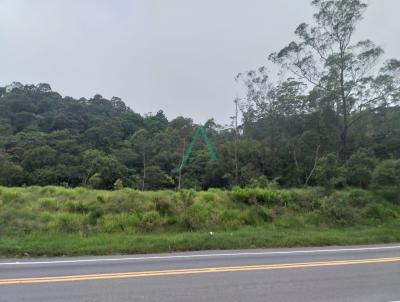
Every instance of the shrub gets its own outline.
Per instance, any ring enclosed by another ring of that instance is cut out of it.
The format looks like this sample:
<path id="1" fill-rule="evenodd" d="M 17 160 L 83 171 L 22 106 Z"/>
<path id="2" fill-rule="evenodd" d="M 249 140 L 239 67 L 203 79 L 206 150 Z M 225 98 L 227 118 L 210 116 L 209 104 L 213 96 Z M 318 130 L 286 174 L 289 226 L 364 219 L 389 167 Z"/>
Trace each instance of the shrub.
<path id="1" fill-rule="evenodd" d="M 81 201 L 70 201 L 65 204 L 65 206 L 66 210 L 70 213 L 81 213 L 79 214 L 88 213 L 90 208 Z"/>
<path id="2" fill-rule="evenodd" d="M 216 194 L 215 190 L 214 192 L 200 192 L 198 193 L 200 200 L 204 201 L 205 202 L 211 202 L 215 201 Z"/>
<path id="3" fill-rule="evenodd" d="M 360 208 L 365 207 L 368 203 L 372 202 L 372 199 L 370 193 L 366 191 L 359 189 L 351 189 L 348 195 L 348 200 L 350 205 L 354 207 Z"/>
<path id="4" fill-rule="evenodd" d="M 122 190 L 124 188 L 124 184 L 122 179 L 117 179 L 114 184 L 114 190 Z"/>
<path id="5" fill-rule="evenodd" d="M 230 192 L 231 198 L 235 201 L 248 204 L 263 204 L 268 206 L 277 205 L 286 206 L 291 200 L 290 195 L 286 192 L 278 191 L 273 191 L 269 189 L 253 188 L 236 188 Z"/>
<path id="6" fill-rule="evenodd" d="M 373 181 L 374 185 L 382 187 L 392 187 L 396 188 L 400 191 L 400 160 L 385 160 L 378 165 L 375 170 L 373 174 Z"/>
<path id="7" fill-rule="evenodd" d="M 268 188 L 269 186 L 269 182 L 268 178 L 264 175 L 261 175 L 261 176 L 254 178 L 252 178 L 247 186 L 247 187 L 252 188 Z"/>
<path id="8" fill-rule="evenodd" d="M 58 215 L 57 215 L 54 221 L 49 222 L 48 226 L 50 230 L 55 230 L 61 232 L 65 232 L 69 233 L 73 232 L 77 232 L 81 230 L 84 230 L 84 226 L 83 219 L 84 221 L 84 216 L 67 213 L 62 213 Z"/>
<path id="9" fill-rule="evenodd" d="M 141 230 L 149 232 L 152 231 L 156 230 L 158 228 L 163 225 L 162 219 L 160 215 L 157 211 L 151 211 L 144 213 L 142 217 L 140 222 L 140 226 Z"/>
<path id="10" fill-rule="evenodd" d="M 383 204 L 373 203 L 375 204 L 370 204 L 366 207 L 365 212 L 366 217 L 373 220 L 381 222 L 383 222 L 387 220 L 395 218 L 397 216 L 395 212 L 394 211 Z"/>
<path id="11" fill-rule="evenodd" d="M 319 159 L 316 167 L 315 176 L 318 184 L 325 187 L 326 189 L 331 190 L 334 188 L 336 181 L 340 174 L 339 162 L 336 154 L 331 153 Z"/>
<path id="12" fill-rule="evenodd" d="M 39 207 L 41 210 L 45 210 L 49 211 L 54 212 L 59 210 L 59 206 L 57 200 L 54 198 L 42 198 L 40 199 L 39 200 Z"/>
<path id="13" fill-rule="evenodd" d="M 329 197 L 324 198 L 321 209 L 322 214 L 330 223 L 338 225 L 353 225 L 360 221 L 360 216 L 359 212 L 355 209 L 350 207 L 349 203 L 342 199 L 334 194 Z"/>
<path id="14" fill-rule="evenodd" d="M 122 213 L 124 214 L 105 215 L 105 216 L 101 218 L 101 230 L 107 233 L 112 233 L 123 232 L 127 231 L 130 232 L 134 232 L 137 227 L 138 227 L 140 223 L 140 219 L 138 215 L 136 214 L 130 214 Z"/>
<path id="15" fill-rule="evenodd" d="M 101 185 L 103 181 L 100 173 L 96 173 L 90 177 L 88 181 L 88 184 L 90 188 L 96 189 L 101 188 Z"/>
<path id="16" fill-rule="evenodd" d="M 191 189 L 187 190 L 188 189 L 183 189 L 179 191 L 179 199 L 187 206 L 189 206 L 193 204 L 196 194 L 196 192 L 195 191 Z"/>
<path id="17" fill-rule="evenodd" d="M 146 210 L 154 204 L 150 205 L 149 201 L 144 200 L 142 194 L 136 191 L 131 191 L 133 192 L 126 191 L 127 189 L 116 191 L 109 195 L 105 199 L 104 208 L 106 212 L 111 213 L 124 213 L 141 212 Z"/>
<path id="18" fill-rule="evenodd" d="M 292 204 L 295 210 L 308 211 L 313 211 L 319 209 L 321 205 L 320 199 L 321 195 L 319 191 L 315 189 L 308 188 L 306 189 L 302 189 L 290 190 L 289 192 L 291 196 Z"/>
<path id="19" fill-rule="evenodd" d="M 99 219 L 103 217 L 104 213 L 103 209 L 99 207 L 95 208 L 93 208 L 89 213 L 88 217 L 88 221 L 90 225 L 96 225 Z"/>
<path id="20" fill-rule="evenodd" d="M 263 224 L 267 222 L 271 222 L 273 219 L 273 217 L 271 213 L 268 209 L 261 206 L 255 205 L 253 206 L 252 206 L 247 210 L 247 214 L 245 218 L 246 223 L 250 225 L 254 225 Z"/>
<path id="21" fill-rule="evenodd" d="M 277 226 L 283 228 L 292 228 L 290 229 L 303 228 L 306 224 L 306 218 L 302 215 L 294 213 L 287 213 L 279 218 L 273 223 Z"/>
<path id="22" fill-rule="evenodd" d="M 352 155 L 347 161 L 345 165 L 345 170 L 346 180 L 347 184 L 364 188 L 368 187 L 371 181 L 373 171 L 375 167 L 377 162 L 376 158 L 371 155 L 365 151 L 358 151 Z"/>
<path id="23" fill-rule="evenodd" d="M 207 228 L 209 229 L 218 225 L 219 221 L 219 214 L 216 208 L 211 205 L 212 204 L 208 204 L 201 202 L 196 202 L 185 209 L 181 219 L 181 223 L 185 229 L 190 230 L 198 230 Z"/>
<path id="24" fill-rule="evenodd" d="M 245 224 L 246 218 L 243 212 L 237 209 L 230 209 L 223 211 L 220 217 L 220 222 L 223 228 L 229 230 L 236 229 Z"/>
<path id="25" fill-rule="evenodd" d="M 156 195 L 153 200 L 155 207 L 156 210 L 163 215 L 172 214 L 173 212 L 173 205 L 168 199 L 161 195 Z"/>
<path id="26" fill-rule="evenodd" d="M 26 200 L 22 194 L 14 189 L 10 189 L 6 191 L 5 191 L 1 194 L 0 199 L 1 200 L 5 203 L 3 204 L 8 204 L 12 203 L 12 204 L 14 207 L 23 205 L 26 201 Z"/>
<path id="27" fill-rule="evenodd" d="M 0 233 L 27 233 L 34 230 L 39 230 L 43 228 L 43 224 L 37 219 L 39 217 L 29 209 L 18 209 L 9 207 L 1 208 L 0 215 Z"/>

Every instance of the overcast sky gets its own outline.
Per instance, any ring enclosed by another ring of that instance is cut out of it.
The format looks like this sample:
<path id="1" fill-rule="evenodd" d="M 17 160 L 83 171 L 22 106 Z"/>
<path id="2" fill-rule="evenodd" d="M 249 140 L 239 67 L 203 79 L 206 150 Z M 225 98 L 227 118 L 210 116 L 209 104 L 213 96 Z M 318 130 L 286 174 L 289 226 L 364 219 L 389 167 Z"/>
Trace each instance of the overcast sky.
<path id="1" fill-rule="evenodd" d="M 196 122 L 204 122 L 212 116 L 220 123 L 225 124 L 233 113 L 233 98 L 242 91 L 234 81 L 235 74 L 265 64 L 268 54 L 281 48 L 295 37 L 293 32 L 299 23 L 310 20 L 313 12 L 307 0 L 82 0 L 0 0 L 0 87 L 17 80 L 25 84 L 49 83 L 56 92 L 74 97 L 90 97 L 98 93 L 108 98 L 115 96 L 121 97 L 134 111 L 141 113 L 154 112 L 163 109 L 169 119 L 180 115 L 192 117 Z M 370 0 L 370 6 L 357 34 L 359 39 L 370 38 L 385 49 L 387 56 L 400 58 L 400 0 Z"/>

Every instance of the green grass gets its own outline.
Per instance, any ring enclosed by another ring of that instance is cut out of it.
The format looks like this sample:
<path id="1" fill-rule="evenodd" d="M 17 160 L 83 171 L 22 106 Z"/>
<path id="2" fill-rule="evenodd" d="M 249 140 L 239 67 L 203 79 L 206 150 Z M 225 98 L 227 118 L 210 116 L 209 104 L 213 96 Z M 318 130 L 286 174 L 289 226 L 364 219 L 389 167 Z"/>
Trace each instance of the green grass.
<path id="1" fill-rule="evenodd" d="M 42 187 L 10 188 L 0 187 L 0 257 L 80 255 L 97 255 L 219 249 L 314 246 L 400 242 L 400 207 L 396 195 L 355 189 L 349 189 L 328 193 L 319 188 L 277 190 L 265 189 L 236 189 L 232 191 L 210 190 L 205 192 L 181 191 L 140 192 L 129 189 L 114 191 L 98 191 L 81 188 L 69 189 L 58 187 Z"/>
<path id="2" fill-rule="evenodd" d="M 222 231 L 211 234 L 207 232 L 168 233 L 143 235 L 115 234 L 97 234 L 88 236 L 79 234 L 53 234 L 36 233 L 19 236 L 1 236 L 0 241 L 0 253 L 3 257 L 38 256 L 63 256 L 124 254 L 135 253 L 149 253 L 217 249 L 262 248 L 277 247 L 315 246 L 366 244 L 400 242 L 400 223 L 392 223 L 376 227 L 368 226 L 343 228 L 336 228 L 323 230 L 319 229 L 297 229 L 281 230 L 269 227 L 248 227 L 232 232 Z"/>

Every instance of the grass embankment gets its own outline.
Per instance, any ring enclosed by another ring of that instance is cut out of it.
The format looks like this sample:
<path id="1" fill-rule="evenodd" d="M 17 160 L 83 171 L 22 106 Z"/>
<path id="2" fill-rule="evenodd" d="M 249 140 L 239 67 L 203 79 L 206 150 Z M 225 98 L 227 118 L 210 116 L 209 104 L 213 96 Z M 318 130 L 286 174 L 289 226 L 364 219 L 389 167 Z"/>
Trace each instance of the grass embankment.
<path id="1" fill-rule="evenodd" d="M 57 187 L 0 188 L 0 256 L 86 255 L 93 254 L 141 253 L 191 250 L 332 245 L 400 242 L 400 205 L 396 195 L 386 192 L 374 192 L 351 189 L 326 194 L 323 190 L 318 188 L 282 190 L 258 189 L 237 189 L 232 191 L 210 190 L 206 192 L 180 191 L 140 192 L 128 189 L 116 191 L 99 191 L 80 188 L 68 189 Z"/>

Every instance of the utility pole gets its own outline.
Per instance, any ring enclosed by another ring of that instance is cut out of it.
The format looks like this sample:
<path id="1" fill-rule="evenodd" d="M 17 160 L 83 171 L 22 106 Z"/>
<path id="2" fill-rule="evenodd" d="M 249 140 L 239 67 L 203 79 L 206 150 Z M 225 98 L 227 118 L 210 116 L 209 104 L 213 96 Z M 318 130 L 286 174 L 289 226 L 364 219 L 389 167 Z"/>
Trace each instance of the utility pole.
<path id="1" fill-rule="evenodd" d="M 143 162 L 143 170 L 142 187 L 142 191 L 146 190 L 145 189 L 145 185 L 146 171 L 146 144 L 144 141 L 143 150 L 142 158 Z"/>
<path id="2" fill-rule="evenodd" d="M 235 165 L 235 184 L 238 185 L 238 103 L 239 99 L 237 98 L 236 97 L 234 101 L 235 105 L 235 121 L 234 119 L 235 127 L 235 142 L 234 147 Z"/>
<path id="3" fill-rule="evenodd" d="M 178 185 L 178 190 L 182 189 L 181 188 L 181 181 L 182 173 L 182 169 L 179 169 Z M 184 159 L 186 146 L 186 142 L 185 138 L 183 138 L 183 142 L 182 157 L 182 162 Z"/>

